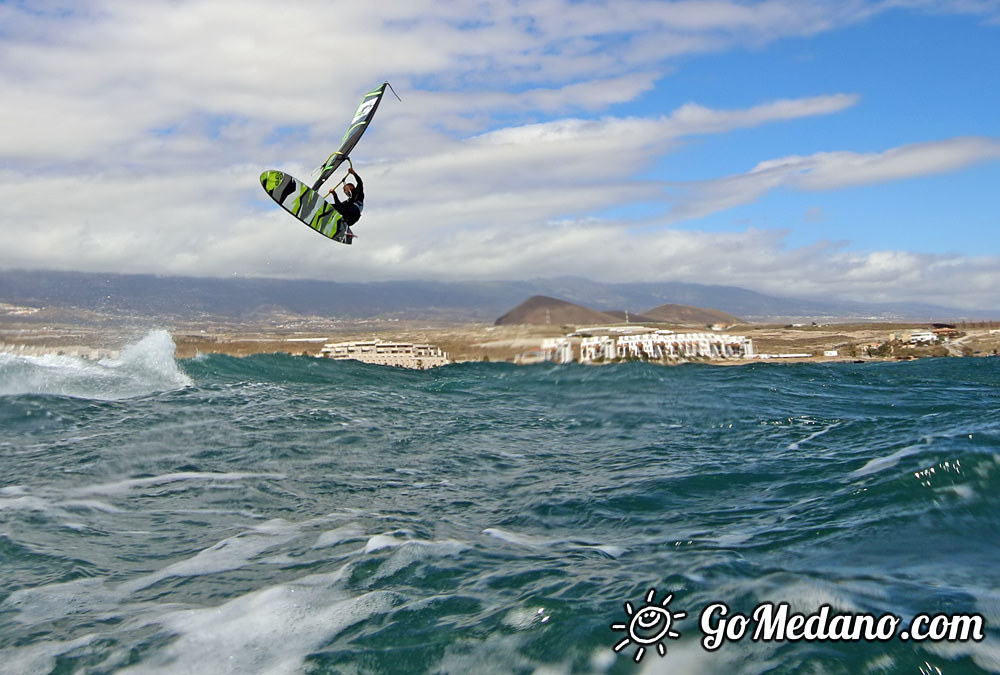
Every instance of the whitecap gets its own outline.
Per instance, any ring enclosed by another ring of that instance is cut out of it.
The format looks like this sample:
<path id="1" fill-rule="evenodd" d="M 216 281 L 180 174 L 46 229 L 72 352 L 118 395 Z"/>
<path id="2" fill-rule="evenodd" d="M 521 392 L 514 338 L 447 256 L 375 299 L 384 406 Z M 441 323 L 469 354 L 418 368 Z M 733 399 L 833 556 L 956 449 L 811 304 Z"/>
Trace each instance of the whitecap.
<path id="1" fill-rule="evenodd" d="M 33 588 L 19 589 L 10 594 L 0 605 L 3 609 L 16 612 L 14 619 L 18 622 L 27 625 L 35 625 L 61 619 L 74 614 L 99 614 L 110 611 L 119 605 L 124 594 L 117 590 L 107 588 L 102 579 L 89 577 L 65 582 L 50 584 Z"/>
<path id="2" fill-rule="evenodd" d="M 4 672 L 15 673 L 22 675 L 46 675 L 56 670 L 56 659 L 60 656 L 75 649 L 86 646 L 97 640 L 99 636 L 95 634 L 88 634 L 73 640 L 63 641 L 51 641 L 0 650 L 0 661 L 3 665 Z"/>
<path id="3" fill-rule="evenodd" d="M 0 511 L 7 510 L 34 511 L 48 512 L 53 510 L 50 504 L 47 500 L 38 497 L 27 495 L 6 499 L 0 499 Z"/>
<path id="4" fill-rule="evenodd" d="M 500 528 L 486 528 L 482 533 L 505 542 L 532 549 L 544 549 L 558 547 L 580 550 L 593 550 L 616 559 L 628 551 L 625 547 L 588 541 L 576 537 L 562 538 L 545 538 L 532 535 L 511 532 Z"/>
<path id="5" fill-rule="evenodd" d="M 502 622 L 506 625 L 517 630 L 526 630 L 534 626 L 547 623 L 551 617 L 546 612 L 545 607 L 533 608 L 521 607 L 510 610 L 503 618 Z"/>
<path id="6" fill-rule="evenodd" d="M 217 606 L 168 612 L 152 619 L 177 637 L 159 652 L 147 655 L 142 663 L 120 671 L 127 673 L 175 673 L 179 672 L 292 674 L 301 672 L 307 657 L 347 628 L 391 609 L 397 600 L 395 595 L 384 590 L 353 597 L 330 585 L 340 583 L 341 573 L 335 573 L 266 588 L 243 595 Z"/>
<path id="7" fill-rule="evenodd" d="M 314 549 L 331 547 L 349 541 L 363 537 L 364 533 L 360 526 L 354 524 L 350 524 L 342 527 L 326 531 L 320 534 L 312 547 Z"/>
<path id="8" fill-rule="evenodd" d="M 139 341 L 122 349 L 119 358 L 106 358 L 95 361 L 77 356 L 54 354 L 36 355 L 6 354 L 0 355 L 0 395 L 42 394 L 101 400 L 119 400 L 179 389 L 190 386 L 194 383 L 179 367 L 174 357 L 175 346 L 172 338 L 167 330 L 153 330 Z"/>
<path id="9" fill-rule="evenodd" d="M 927 445 L 912 445 L 904 448 L 890 455 L 871 460 L 860 468 L 849 474 L 848 478 L 852 479 L 869 475 L 895 466 L 905 457 L 920 453 Z"/>
<path id="10" fill-rule="evenodd" d="M 368 541 L 363 552 L 370 553 L 383 549 L 397 547 L 405 543 L 408 540 L 398 539 L 390 535 L 385 535 L 381 534 L 372 536 Z"/>
<path id="11" fill-rule="evenodd" d="M 581 545 L 580 548 L 588 550 L 594 550 L 612 558 L 619 558 L 627 552 L 627 549 L 623 547 L 614 545 Z"/>
<path id="12" fill-rule="evenodd" d="M 841 424 L 839 423 L 834 423 L 834 424 L 815 432 L 798 441 L 793 442 L 787 446 L 787 449 L 792 450 L 797 450 L 800 448 L 800 444 L 808 442 L 827 433 Z"/>
<path id="13" fill-rule="evenodd" d="M 977 642 L 972 641 L 960 642 L 956 641 L 930 642 L 921 643 L 929 652 L 956 661 L 967 657 L 986 672 L 996 673 L 1000 672 L 1000 640 L 986 633 L 984 640 Z"/>
<path id="14" fill-rule="evenodd" d="M 529 548 L 536 548 L 536 549 L 549 547 L 556 543 L 555 540 L 545 539 L 535 536 L 516 533 L 507 531 L 500 528 L 487 528 L 482 531 L 483 534 L 500 540 L 506 542 Z"/>
<path id="15" fill-rule="evenodd" d="M 178 472 L 156 476 L 124 480 L 76 488 L 68 492 L 75 495 L 113 495 L 125 493 L 135 489 L 150 487 L 156 487 L 173 483 L 191 481 L 228 482 L 238 481 L 250 478 L 259 478 L 280 480 L 285 478 L 284 474 L 264 473 L 249 473 L 233 472 L 225 473 L 203 472 Z"/>
<path id="16" fill-rule="evenodd" d="M 150 574 L 123 583 L 118 587 L 122 592 L 130 593 L 146 588 L 168 578 L 202 576 L 235 570 L 245 566 L 262 553 L 294 538 L 298 532 L 296 527 L 281 519 L 275 519 L 256 527 L 249 533 L 243 533 L 223 540 L 189 558 L 176 562 Z"/>

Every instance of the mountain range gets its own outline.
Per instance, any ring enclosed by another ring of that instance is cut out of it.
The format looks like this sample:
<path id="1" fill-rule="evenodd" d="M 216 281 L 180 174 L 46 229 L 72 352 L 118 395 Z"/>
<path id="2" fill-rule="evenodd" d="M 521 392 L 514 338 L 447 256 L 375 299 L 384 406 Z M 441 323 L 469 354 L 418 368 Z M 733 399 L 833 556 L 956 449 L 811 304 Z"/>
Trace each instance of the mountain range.
<path id="1" fill-rule="evenodd" d="M 707 325 L 745 323 L 742 319 L 721 311 L 668 303 L 637 314 L 625 311 L 614 311 L 601 312 L 559 299 L 538 295 L 530 298 L 496 320 L 494 325 L 575 325 L 573 326 L 629 322 L 634 324 L 643 323 L 666 323 L 678 325 Z"/>
<path id="2" fill-rule="evenodd" d="M 277 315 L 321 316 L 337 319 L 387 318 L 492 322 L 532 296 L 543 295 L 604 312 L 638 314 L 634 310 L 671 304 L 710 308 L 756 322 L 803 320 L 958 320 L 1000 317 L 1000 312 L 976 312 L 916 303 L 869 304 L 772 296 L 737 287 L 672 282 L 610 283 L 572 277 L 502 281 L 423 281 L 341 282 L 238 277 L 224 278 L 173 277 L 30 270 L 0 270 L 0 302 L 22 306 L 91 311 L 103 314 L 190 319 L 209 316 L 227 319 L 251 320 Z"/>

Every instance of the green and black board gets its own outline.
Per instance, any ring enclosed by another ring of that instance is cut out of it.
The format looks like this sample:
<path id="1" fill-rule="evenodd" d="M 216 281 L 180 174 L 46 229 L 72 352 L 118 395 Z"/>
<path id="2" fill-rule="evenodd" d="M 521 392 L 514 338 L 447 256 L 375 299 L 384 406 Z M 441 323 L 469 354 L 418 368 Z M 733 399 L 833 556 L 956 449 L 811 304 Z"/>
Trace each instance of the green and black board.
<path id="1" fill-rule="evenodd" d="M 311 187 L 290 175 L 277 171 L 266 171 L 259 176 L 263 188 L 280 206 L 304 223 L 326 237 L 350 245 L 355 236 L 347 225 L 343 223 L 341 214 L 318 191 L 344 161 L 348 161 L 348 154 L 354 149 L 373 117 L 387 87 L 392 88 L 387 81 L 365 94 L 357 108 L 347 131 L 342 138 L 340 148 L 331 154 L 323 164 L 313 172 L 319 177 Z"/>
<path id="2" fill-rule="evenodd" d="M 355 236 L 344 222 L 340 213 L 316 191 L 292 176 L 278 171 L 269 170 L 261 174 L 260 179 L 262 186 L 275 202 L 299 220 L 329 239 L 350 245 Z"/>

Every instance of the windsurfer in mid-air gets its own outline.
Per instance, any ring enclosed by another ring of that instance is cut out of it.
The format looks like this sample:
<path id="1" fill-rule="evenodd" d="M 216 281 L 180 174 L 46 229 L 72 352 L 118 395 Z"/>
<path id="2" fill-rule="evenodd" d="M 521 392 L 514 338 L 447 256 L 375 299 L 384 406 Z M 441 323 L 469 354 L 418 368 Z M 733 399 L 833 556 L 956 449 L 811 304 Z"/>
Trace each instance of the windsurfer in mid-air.
<path id="1" fill-rule="evenodd" d="M 271 198 L 285 210 L 302 222 L 325 237 L 346 244 L 351 244 L 354 236 L 350 228 L 360 220 L 364 203 L 364 192 L 362 179 L 352 167 L 346 177 L 333 188 L 324 193 L 323 188 L 343 164 L 350 161 L 348 156 L 355 148 L 372 119 L 386 89 L 392 89 L 387 81 L 364 95 L 337 150 L 331 153 L 313 173 L 316 178 L 310 185 L 280 171 L 266 171 L 260 174 L 261 185 Z M 340 185 L 349 180 L 344 186 L 345 201 L 337 193 Z"/>
<path id="2" fill-rule="evenodd" d="M 341 203 L 336 191 L 336 187 L 329 190 L 328 194 L 333 196 L 334 202 L 334 207 L 341 215 L 343 221 L 347 227 L 353 225 L 360 219 L 364 201 L 363 180 L 352 167 L 347 171 L 356 179 L 356 185 L 349 183 L 345 183 L 343 188 L 344 192 L 348 199 Z"/>

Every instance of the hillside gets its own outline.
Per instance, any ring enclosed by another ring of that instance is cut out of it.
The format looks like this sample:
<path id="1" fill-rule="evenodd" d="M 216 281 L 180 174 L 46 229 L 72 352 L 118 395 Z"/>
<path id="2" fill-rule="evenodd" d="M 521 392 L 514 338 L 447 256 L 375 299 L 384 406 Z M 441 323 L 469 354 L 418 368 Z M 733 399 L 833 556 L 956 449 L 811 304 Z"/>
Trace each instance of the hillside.
<path id="1" fill-rule="evenodd" d="M 80 310 L 99 314 L 95 321 L 117 316 L 197 320 L 209 317 L 257 321 L 264 315 L 315 316 L 340 320 L 378 318 L 490 322 L 527 297 L 543 295 L 602 310 L 651 307 L 666 303 L 713 308 L 757 322 L 790 322 L 842 320 L 947 320 L 986 319 L 1000 317 L 1000 311 L 972 311 L 908 303 L 878 304 L 772 297 L 741 288 L 672 282 L 640 283 L 604 283 L 581 278 L 447 282 L 412 280 L 371 282 L 230 277 L 224 278 L 167 277 L 30 270 L 0 270 L 0 303 L 65 312 Z M 53 322 L 58 317 L 35 314 L 23 320 Z M 643 320 L 630 311 L 629 320 L 638 323 Z"/>
<path id="2" fill-rule="evenodd" d="M 494 325 L 582 325 L 600 323 L 616 323 L 620 320 L 613 316 L 562 300 L 536 294 L 496 320 Z"/>
<path id="3" fill-rule="evenodd" d="M 631 323 L 635 324 L 650 323 L 656 323 L 659 321 L 647 315 L 632 312 L 628 312 L 621 310 L 605 310 L 604 313 L 615 318 L 618 323 Z"/>
<path id="4" fill-rule="evenodd" d="M 686 325 L 700 325 L 746 323 L 743 319 L 719 310 L 702 308 L 685 305 L 673 304 L 664 304 L 643 313 L 647 320 L 663 323 Z"/>
<path id="5" fill-rule="evenodd" d="M 541 295 L 535 295 L 497 319 L 494 325 L 572 325 L 576 326 L 609 323 L 617 324 L 626 322 L 626 312 L 617 310 L 602 312 L 563 300 Z M 723 311 L 676 304 L 664 304 L 641 314 L 628 312 L 628 323 L 665 323 L 679 325 L 703 326 L 720 323 L 724 324 L 745 323 L 742 319 Z"/>

